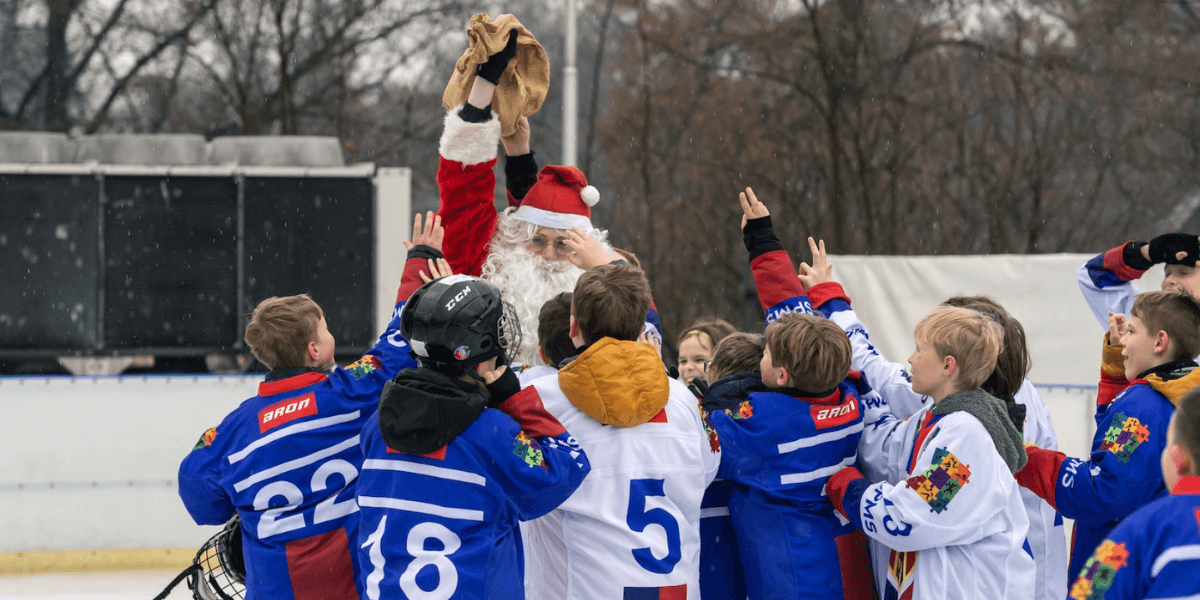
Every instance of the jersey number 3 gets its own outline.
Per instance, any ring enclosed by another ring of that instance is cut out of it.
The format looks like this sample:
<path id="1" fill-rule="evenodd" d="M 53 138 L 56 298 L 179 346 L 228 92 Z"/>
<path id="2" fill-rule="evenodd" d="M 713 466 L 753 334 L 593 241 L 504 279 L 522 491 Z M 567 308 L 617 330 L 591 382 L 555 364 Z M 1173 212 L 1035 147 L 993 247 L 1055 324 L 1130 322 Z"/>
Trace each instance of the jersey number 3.
<path id="1" fill-rule="evenodd" d="M 667 553 L 663 558 L 656 558 L 649 547 L 633 549 L 632 554 L 639 565 L 646 570 L 658 574 L 669 574 L 681 558 L 680 529 L 675 517 L 665 509 L 661 508 L 646 509 L 646 498 L 652 496 L 665 496 L 663 479 L 637 479 L 630 482 L 629 504 L 627 514 L 627 523 L 632 531 L 642 534 L 649 525 L 659 525 L 666 535 Z"/>

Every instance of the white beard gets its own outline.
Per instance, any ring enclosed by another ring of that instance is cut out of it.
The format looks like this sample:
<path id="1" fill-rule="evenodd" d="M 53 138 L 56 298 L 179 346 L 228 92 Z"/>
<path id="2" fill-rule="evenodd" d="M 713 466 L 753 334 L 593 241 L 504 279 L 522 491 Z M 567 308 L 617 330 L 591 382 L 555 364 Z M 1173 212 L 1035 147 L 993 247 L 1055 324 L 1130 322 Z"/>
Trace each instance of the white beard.
<path id="1" fill-rule="evenodd" d="M 491 241 L 490 251 L 482 267 L 482 276 L 500 289 L 505 300 L 512 304 L 519 320 L 522 334 L 521 348 L 514 362 L 532 365 L 544 365 L 538 353 L 538 318 L 542 305 L 562 292 L 573 292 L 576 282 L 583 271 L 566 260 L 547 260 L 527 249 L 526 244 L 539 227 L 513 218 L 506 213 L 499 215 L 496 232 Z M 606 232 L 594 229 L 588 232 L 600 241 L 607 251 Z"/>

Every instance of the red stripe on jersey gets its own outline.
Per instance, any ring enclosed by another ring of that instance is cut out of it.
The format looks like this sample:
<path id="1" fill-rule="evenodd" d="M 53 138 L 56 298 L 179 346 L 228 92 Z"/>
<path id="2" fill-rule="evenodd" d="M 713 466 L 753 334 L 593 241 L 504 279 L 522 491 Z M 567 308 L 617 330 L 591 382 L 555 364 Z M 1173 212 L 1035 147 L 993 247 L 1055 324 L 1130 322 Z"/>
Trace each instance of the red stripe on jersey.
<path id="1" fill-rule="evenodd" d="M 667 423 L 668 420 L 665 408 L 658 412 L 655 416 L 650 419 L 649 422 L 654 423 Z"/>
<path id="2" fill-rule="evenodd" d="M 936 420 L 932 412 L 927 411 L 919 430 L 912 451 L 908 471 L 911 475 L 915 466 L 915 462 L 919 454 L 921 448 L 925 440 L 934 428 L 934 424 L 940 419 L 940 415 Z"/>
<path id="3" fill-rule="evenodd" d="M 687 596 L 687 588 L 686 584 L 671 586 L 661 587 L 659 591 L 659 600 L 686 600 Z"/>
<path id="4" fill-rule="evenodd" d="M 865 533 L 861 531 L 855 531 L 835 538 L 835 543 L 842 575 L 843 597 L 847 600 L 874 600 L 875 596 L 873 583 L 873 578 Z"/>
<path id="5" fill-rule="evenodd" d="M 323 373 L 313 372 L 308 372 L 303 374 L 271 382 L 264 382 L 260 383 L 258 391 L 259 396 L 269 396 L 296 390 L 328 379 L 327 375 Z"/>
<path id="6" fill-rule="evenodd" d="M 1200 495 L 1200 476 L 1184 476 L 1179 480 L 1174 488 L 1170 492 L 1171 495 Z"/>
<path id="7" fill-rule="evenodd" d="M 446 453 L 446 445 L 436 450 L 426 454 L 418 455 L 420 456 L 444 461 Z M 406 454 L 398 450 L 394 449 L 390 447 L 386 447 L 386 453 L 402 454 Z"/>
<path id="8" fill-rule="evenodd" d="M 290 542 L 285 545 L 289 577 L 296 600 L 358 600 L 358 593 L 354 579 L 353 568 L 348 539 L 344 529 L 339 528 L 329 532 Z"/>
<path id="9" fill-rule="evenodd" d="M 258 416 L 258 421 L 260 428 L 260 433 L 264 433 L 269 430 L 299 418 L 318 414 L 318 410 L 314 392 L 310 392 L 303 395 L 282 400 L 259 411 Z"/>
<path id="10" fill-rule="evenodd" d="M 810 414 L 814 422 L 815 428 L 819 430 L 840 426 L 854 421 L 860 418 L 860 412 L 857 398 L 853 395 L 848 394 L 842 403 L 831 406 L 818 404 L 810 407 Z"/>

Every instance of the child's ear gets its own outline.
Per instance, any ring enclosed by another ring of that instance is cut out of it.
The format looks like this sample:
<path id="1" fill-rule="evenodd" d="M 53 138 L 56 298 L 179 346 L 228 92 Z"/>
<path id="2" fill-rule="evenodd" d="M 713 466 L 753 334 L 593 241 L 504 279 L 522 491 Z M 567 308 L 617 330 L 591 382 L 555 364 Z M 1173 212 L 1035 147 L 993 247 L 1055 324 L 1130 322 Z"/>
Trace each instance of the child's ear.
<path id="1" fill-rule="evenodd" d="M 1170 341 L 1169 334 L 1163 330 L 1159 330 L 1156 335 L 1154 350 L 1154 354 L 1165 354 L 1170 348 Z"/>
<path id="2" fill-rule="evenodd" d="M 574 315 L 572 314 L 570 317 L 569 338 L 577 338 L 579 335 L 579 327 Z"/>
<path id="3" fill-rule="evenodd" d="M 777 377 L 777 383 L 779 387 L 787 387 L 787 385 L 790 381 L 790 376 L 786 369 L 787 368 L 779 367 L 779 374 Z"/>
<path id="4" fill-rule="evenodd" d="M 1192 458 L 1183 446 L 1177 444 L 1170 446 L 1167 450 L 1171 463 L 1175 467 L 1177 475 L 1182 476 L 1188 475 L 1195 467 Z"/>
<path id="5" fill-rule="evenodd" d="M 957 373 L 957 365 L 955 357 L 951 355 L 946 355 L 943 360 L 943 374 L 949 378 Z"/>
<path id="6" fill-rule="evenodd" d="M 549 364 L 549 362 L 546 356 L 543 348 L 539 346 L 538 349 L 538 354 L 543 363 Z"/>
<path id="7" fill-rule="evenodd" d="M 313 361 L 320 361 L 320 351 L 315 341 L 310 341 L 307 346 L 306 353 L 309 359 Z"/>

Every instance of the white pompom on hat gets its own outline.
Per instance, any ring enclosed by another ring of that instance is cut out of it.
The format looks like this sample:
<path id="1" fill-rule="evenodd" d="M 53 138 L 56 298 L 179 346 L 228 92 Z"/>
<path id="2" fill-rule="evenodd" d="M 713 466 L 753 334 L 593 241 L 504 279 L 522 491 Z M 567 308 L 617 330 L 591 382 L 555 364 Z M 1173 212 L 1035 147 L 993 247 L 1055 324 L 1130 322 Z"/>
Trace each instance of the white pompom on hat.
<path id="1" fill-rule="evenodd" d="M 548 165 L 539 174 L 537 182 L 530 188 L 519 207 L 513 214 L 514 218 L 548 228 L 564 230 L 575 226 L 585 231 L 592 228 L 590 217 L 590 208 L 598 203 L 600 198 L 599 191 L 593 186 L 589 185 L 584 175 L 579 169 L 570 166 Z"/>

